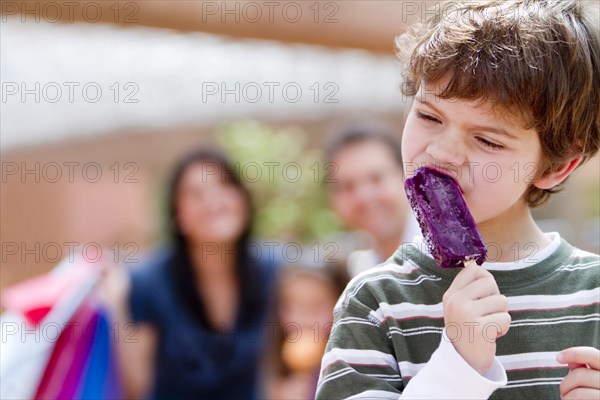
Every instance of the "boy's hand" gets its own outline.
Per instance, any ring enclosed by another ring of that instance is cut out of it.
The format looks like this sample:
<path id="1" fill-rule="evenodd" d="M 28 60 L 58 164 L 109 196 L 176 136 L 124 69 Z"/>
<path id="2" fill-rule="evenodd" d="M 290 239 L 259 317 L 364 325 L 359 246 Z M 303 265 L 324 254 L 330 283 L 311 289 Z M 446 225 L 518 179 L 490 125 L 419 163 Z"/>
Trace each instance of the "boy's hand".
<path id="1" fill-rule="evenodd" d="M 571 347 L 560 352 L 557 356 L 557 361 L 562 364 L 568 364 L 570 371 L 563 380 L 560 386 L 560 391 L 561 399 L 600 399 L 600 350 L 592 347 Z"/>
<path id="2" fill-rule="evenodd" d="M 481 374 L 485 374 L 492 365 L 496 350 L 496 338 L 506 334 L 510 326 L 511 318 L 508 312 L 508 303 L 506 297 L 500 294 L 498 287 L 491 273 L 473 263 L 469 262 L 465 267 L 455 278 L 450 287 L 443 296 L 444 320 L 445 324 L 449 329 L 448 335 L 458 353 L 476 370 Z M 454 334 L 454 327 L 459 333 Z"/>

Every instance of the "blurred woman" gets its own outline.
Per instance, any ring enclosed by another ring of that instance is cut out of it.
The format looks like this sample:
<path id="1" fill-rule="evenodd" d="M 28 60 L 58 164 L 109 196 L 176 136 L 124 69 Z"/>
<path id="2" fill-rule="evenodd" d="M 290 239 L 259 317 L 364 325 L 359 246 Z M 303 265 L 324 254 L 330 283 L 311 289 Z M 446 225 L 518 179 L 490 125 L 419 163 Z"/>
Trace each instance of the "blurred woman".
<path id="1" fill-rule="evenodd" d="M 169 212 L 172 241 L 169 247 L 160 249 L 148 265 L 131 270 L 126 278 L 112 278 L 119 301 L 114 311 L 117 321 L 134 321 L 136 330 L 127 338 L 119 337 L 120 363 L 126 389 L 130 398 L 175 399 L 251 399 L 257 396 L 257 368 L 265 336 L 262 332 L 274 280 L 273 262 L 250 254 L 249 241 L 252 217 L 250 196 L 222 154 L 216 151 L 200 150 L 183 159 L 175 169 L 170 186 Z"/>
<path id="2" fill-rule="evenodd" d="M 313 264 L 309 262 L 286 265 L 279 275 L 279 290 L 277 306 L 278 334 L 269 363 L 266 367 L 266 382 L 267 398 L 275 400 L 293 399 L 298 400 L 314 399 L 321 359 L 332 327 L 334 305 L 341 294 L 347 282 L 347 276 L 344 268 L 336 264 Z"/>

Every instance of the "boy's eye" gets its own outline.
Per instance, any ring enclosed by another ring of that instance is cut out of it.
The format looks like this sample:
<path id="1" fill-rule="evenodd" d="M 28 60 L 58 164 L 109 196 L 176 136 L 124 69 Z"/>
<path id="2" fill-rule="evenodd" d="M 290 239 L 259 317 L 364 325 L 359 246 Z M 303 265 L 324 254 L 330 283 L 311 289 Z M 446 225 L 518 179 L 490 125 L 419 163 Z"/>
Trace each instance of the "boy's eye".
<path id="1" fill-rule="evenodd" d="M 421 113 L 422 112 L 417 112 L 417 118 L 430 122 L 440 122 L 438 119 L 429 115 Z"/>
<path id="2" fill-rule="evenodd" d="M 499 150 L 504 149 L 504 146 L 497 144 L 487 140 L 487 139 L 480 137 L 476 137 L 477 142 L 478 141 L 485 146 L 495 150 Z"/>

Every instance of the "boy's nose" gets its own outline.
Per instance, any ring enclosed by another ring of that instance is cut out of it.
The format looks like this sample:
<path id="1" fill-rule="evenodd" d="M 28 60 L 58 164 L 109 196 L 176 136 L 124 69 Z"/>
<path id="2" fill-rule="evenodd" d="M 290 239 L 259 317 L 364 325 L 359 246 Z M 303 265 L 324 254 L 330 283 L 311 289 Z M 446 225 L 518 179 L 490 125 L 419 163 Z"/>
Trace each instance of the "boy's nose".
<path id="1" fill-rule="evenodd" d="M 457 167 L 462 165 L 465 163 L 466 159 L 464 148 L 460 140 L 450 135 L 443 135 L 430 143 L 426 150 L 428 154 L 434 162 L 444 165 L 452 165 Z"/>

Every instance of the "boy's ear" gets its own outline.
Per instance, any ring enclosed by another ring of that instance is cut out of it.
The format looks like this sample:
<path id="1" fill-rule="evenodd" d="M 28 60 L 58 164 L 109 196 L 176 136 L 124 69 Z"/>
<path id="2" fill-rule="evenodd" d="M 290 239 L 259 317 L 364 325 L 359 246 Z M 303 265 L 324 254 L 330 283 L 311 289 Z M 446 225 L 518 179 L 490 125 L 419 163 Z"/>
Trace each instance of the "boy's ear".
<path id="1" fill-rule="evenodd" d="M 550 189 L 555 186 L 559 184 L 566 179 L 575 168 L 582 162 L 583 156 L 578 156 L 564 162 L 554 171 L 546 174 L 539 178 L 534 182 L 534 186 L 540 189 Z"/>

